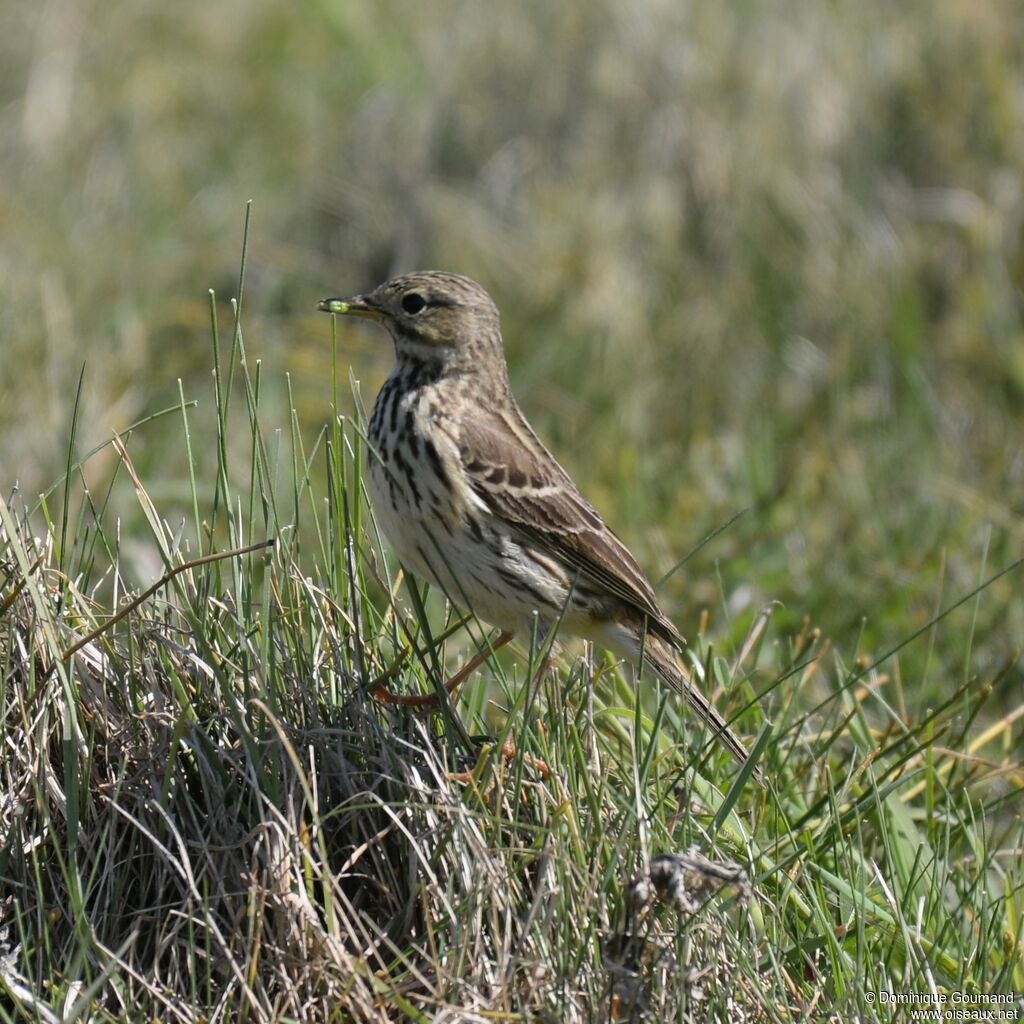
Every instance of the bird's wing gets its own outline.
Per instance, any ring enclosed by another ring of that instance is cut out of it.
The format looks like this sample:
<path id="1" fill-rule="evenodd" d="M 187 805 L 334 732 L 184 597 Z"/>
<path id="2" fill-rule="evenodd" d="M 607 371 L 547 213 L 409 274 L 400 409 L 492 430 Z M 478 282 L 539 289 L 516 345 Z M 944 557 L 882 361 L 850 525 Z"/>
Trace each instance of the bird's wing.
<path id="1" fill-rule="evenodd" d="M 682 637 L 659 608 L 653 589 L 630 552 L 601 518 L 528 425 L 517 408 L 510 413 L 495 410 L 461 421 L 457 442 L 461 460 L 472 489 L 490 511 L 561 559 L 571 571 L 637 609 L 648 621 L 648 627 L 674 645 L 682 645 Z"/>

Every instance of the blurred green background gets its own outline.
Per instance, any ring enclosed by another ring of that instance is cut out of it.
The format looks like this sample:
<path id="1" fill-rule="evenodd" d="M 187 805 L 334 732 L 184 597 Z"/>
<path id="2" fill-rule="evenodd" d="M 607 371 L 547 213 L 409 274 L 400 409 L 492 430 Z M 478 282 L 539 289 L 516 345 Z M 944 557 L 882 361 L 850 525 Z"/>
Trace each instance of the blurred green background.
<path id="1" fill-rule="evenodd" d="M 195 397 L 194 444 L 202 468 L 212 473 L 214 440 L 208 288 L 216 289 L 226 333 L 237 276 L 245 200 L 254 200 L 243 322 L 248 360 L 262 359 L 264 426 L 289 428 L 284 375 L 290 374 L 303 435 L 311 441 L 330 415 L 330 324 L 314 303 L 416 267 L 454 269 L 480 280 L 502 308 L 513 385 L 529 418 L 656 579 L 709 532 L 742 508 L 749 510 L 661 588 L 666 606 L 691 637 L 702 608 L 726 650 L 765 601 L 780 600 L 778 638 L 810 616 L 849 657 L 888 648 L 1024 548 L 1024 252 L 1024 5 L 976 0 L 852 0 L 832 3 L 526 2 L 515 4 L 356 2 L 5 0 L 0 16 L 0 486 L 30 499 L 62 471 L 79 372 L 86 363 L 78 453 L 153 410 Z M 1004 578 L 907 654 L 903 671 L 944 687 L 967 672 L 991 673 L 1024 635 L 1021 573 Z M 167 521 L 191 515 L 181 423 L 167 419 L 132 436 L 129 448 Z M 387 339 L 364 325 L 342 325 L 342 352 L 370 398 L 391 366 Z M 88 464 L 88 483 L 100 493 L 115 464 L 110 450 Z M 130 536 L 137 513 L 127 485 L 111 499 Z"/>

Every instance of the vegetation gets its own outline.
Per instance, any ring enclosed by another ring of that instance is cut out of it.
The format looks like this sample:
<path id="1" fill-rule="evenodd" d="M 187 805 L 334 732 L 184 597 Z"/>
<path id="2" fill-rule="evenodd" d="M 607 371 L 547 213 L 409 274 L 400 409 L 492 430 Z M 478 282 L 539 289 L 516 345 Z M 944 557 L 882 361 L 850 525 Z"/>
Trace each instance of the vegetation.
<path id="1" fill-rule="evenodd" d="M 6 371 L 0 379 L 0 1017 L 5 1020 L 702 1020 L 893 1019 L 882 993 L 1008 994 L 1023 991 L 1020 516 L 1024 503 L 1024 332 L 1021 325 L 1024 19 L 1012 7 L 942 3 L 809 5 L 798 17 L 751 5 L 521 5 L 486 14 L 470 6 L 314 4 L 301 20 L 284 5 L 125 5 L 94 24 L 87 5 L 8 3 L 1 15 L 0 272 Z M 492 659 L 454 710 L 429 719 L 372 700 L 367 686 L 386 672 L 392 689 L 430 693 L 487 635 L 404 578 L 379 538 L 360 486 L 362 413 L 391 362 L 382 337 L 314 314 L 315 300 L 414 266 L 450 267 L 481 279 L 502 307 L 514 384 L 528 415 L 654 576 L 670 571 L 658 591 L 691 641 L 691 666 L 755 745 L 769 785 L 760 791 L 653 685 L 594 651 L 571 648 L 548 674 L 529 645 Z M 681 888 L 653 898 L 658 872 L 694 847 Z M 256 197 L 242 275 L 236 270 L 239 211 Z M 274 546 L 181 568 L 270 538 Z"/>

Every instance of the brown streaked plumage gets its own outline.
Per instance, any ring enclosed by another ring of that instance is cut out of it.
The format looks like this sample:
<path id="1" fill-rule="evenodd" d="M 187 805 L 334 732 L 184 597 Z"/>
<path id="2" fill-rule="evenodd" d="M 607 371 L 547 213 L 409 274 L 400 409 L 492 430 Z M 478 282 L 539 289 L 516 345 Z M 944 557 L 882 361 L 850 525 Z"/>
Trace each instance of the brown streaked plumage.
<path id="1" fill-rule="evenodd" d="M 396 277 L 364 295 L 322 301 L 319 309 L 371 319 L 387 328 L 394 343 L 397 364 L 376 399 L 367 433 L 375 453 L 369 457 L 368 488 L 381 526 L 407 568 L 441 588 L 451 600 L 511 634 L 528 634 L 536 612 L 543 628 L 563 615 L 560 630 L 591 640 L 635 662 L 641 653 L 658 675 L 682 695 L 728 749 L 742 761 L 748 752 L 709 700 L 696 689 L 675 658 L 684 641 L 658 605 L 654 591 L 629 550 L 608 527 L 527 423 L 510 390 L 496 306 L 481 286 L 461 275 L 431 271 Z"/>

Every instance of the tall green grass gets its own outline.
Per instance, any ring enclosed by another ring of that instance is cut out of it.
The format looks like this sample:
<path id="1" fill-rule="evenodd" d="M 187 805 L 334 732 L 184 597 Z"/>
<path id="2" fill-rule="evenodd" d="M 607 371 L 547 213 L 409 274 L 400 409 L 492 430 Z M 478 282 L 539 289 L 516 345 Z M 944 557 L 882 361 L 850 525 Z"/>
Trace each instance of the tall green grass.
<path id="1" fill-rule="evenodd" d="M 979 561 L 977 585 L 939 597 L 916 631 L 891 635 L 881 658 L 862 655 L 856 628 L 827 638 L 811 625 L 782 630 L 770 604 L 736 635 L 701 624 L 688 655 L 695 675 L 755 743 L 768 786 L 756 788 L 655 684 L 589 649 L 572 649 L 548 673 L 531 643 L 491 660 L 457 706 L 428 718 L 374 701 L 367 688 L 384 677 L 398 691 L 431 692 L 483 640 L 482 627 L 402 575 L 381 540 L 362 488 L 364 398 L 333 349 L 330 420 L 316 435 L 304 432 L 294 406 L 278 417 L 264 408 L 265 374 L 243 330 L 244 259 L 229 323 L 210 294 L 213 383 L 111 441 L 109 486 L 94 493 L 72 429 L 64 458 L 67 474 L 37 503 L 15 492 L 0 502 L 0 773 L 0 985 L 3 1020 L 499 1021 L 893 1019 L 882 993 L 1007 994 L 1023 990 L 1020 699 L 1005 689 L 1014 661 L 978 676 L 970 658 L 971 623 L 992 597 L 996 568 Z M 187 515 L 162 510 L 159 471 L 140 472 L 132 456 L 154 432 L 174 433 L 188 465 Z M 902 664 L 944 640 L 964 651 L 963 675 L 934 687 L 942 699 L 922 708 Z M 145 525 L 149 564 L 119 531 L 128 493 Z M 193 403 L 213 400 L 215 433 L 196 432 Z M 115 622 L 134 595 L 163 575 L 167 584 Z M 209 557 L 266 540 L 274 544 L 230 559 Z M 658 859 L 694 850 L 688 863 Z"/>

